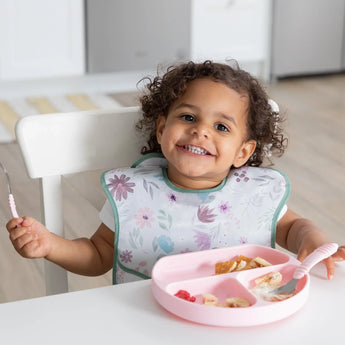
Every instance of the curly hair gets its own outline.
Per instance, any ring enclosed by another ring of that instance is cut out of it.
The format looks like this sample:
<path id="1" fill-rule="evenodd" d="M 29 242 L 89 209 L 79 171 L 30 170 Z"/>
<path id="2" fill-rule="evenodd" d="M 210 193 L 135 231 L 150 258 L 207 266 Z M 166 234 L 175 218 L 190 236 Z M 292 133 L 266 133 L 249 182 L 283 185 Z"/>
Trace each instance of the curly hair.
<path id="1" fill-rule="evenodd" d="M 170 108 L 173 103 L 184 94 L 189 82 L 199 78 L 209 78 L 214 81 L 223 83 L 240 94 L 248 97 L 247 136 L 246 140 L 256 140 L 256 146 L 255 151 L 245 165 L 254 166 L 260 166 L 266 157 L 272 165 L 270 155 L 275 155 L 280 156 L 284 153 L 287 143 L 287 138 L 284 137 L 282 129 L 280 125 L 283 120 L 281 116 L 277 116 L 269 103 L 269 97 L 258 80 L 245 71 L 239 68 L 237 61 L 232 65 L 217 63 L 208 60 L 202 63 L 188 62 L 170 66 L 162 77 L 158 75 L 152 79 L 149 77 L 144 78 L 140 81 L 149 80 L 145 86 L 146 90 L 140 100 L 143 118 L 136 125 L 136 129 L 148 134 L 147 145 L 143 146 L 141 150 L 142 155 L 155 152 L 162 152 L 156 137 L 156 126 L 159 115 L 167 116 Z"/>

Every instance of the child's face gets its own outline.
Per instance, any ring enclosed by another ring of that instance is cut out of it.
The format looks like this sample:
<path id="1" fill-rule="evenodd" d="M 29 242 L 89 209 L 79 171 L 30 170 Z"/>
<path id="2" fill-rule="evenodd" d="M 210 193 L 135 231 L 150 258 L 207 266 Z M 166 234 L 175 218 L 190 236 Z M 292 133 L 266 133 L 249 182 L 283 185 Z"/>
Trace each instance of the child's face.
<path id="1" fill-rule="evenodd" d="M 171 182 L 179 187 L 187 189 L 202 189 L 215 187 L 225 178 L 232 166 L 238 167 L 244 164 L 253 152 L 256 144 L 254 140 L 245 141 L 247 133 L 246 126 L 248 103 L 248 98 L 240 94 L 222 83 L 213 81 L 207 77 L 190 82 L 183 96 L 174 102 L 170 108 L 167 117 L 159 116 L 157 130 L 157 139 L 164 155 L 168 161 L 168 175 Z"/>

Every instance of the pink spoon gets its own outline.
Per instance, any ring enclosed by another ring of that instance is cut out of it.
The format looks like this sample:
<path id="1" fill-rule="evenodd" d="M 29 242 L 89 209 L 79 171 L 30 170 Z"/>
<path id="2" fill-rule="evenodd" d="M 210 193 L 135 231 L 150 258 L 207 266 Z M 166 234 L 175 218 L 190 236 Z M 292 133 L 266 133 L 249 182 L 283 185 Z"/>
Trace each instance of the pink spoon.
<path id="1" fill-rule="evenodd" d="M 298 280 L 302 278 L 306 274 L 309 272 L 312 267 L 324 259 L 327 258 L 336 252 L 338 248 L 338 244 L 334 243 L 327 243 L 316 249 L 310 254 L 306 258 L 302 263 L 298 266 L 293 275 L 293 279 L 292 279 L 287 283 L 281 286 L 270 291 L 268 295 L 273 295 L 286 294 L 293 293 L 296 289 L 297 284 Z"/>

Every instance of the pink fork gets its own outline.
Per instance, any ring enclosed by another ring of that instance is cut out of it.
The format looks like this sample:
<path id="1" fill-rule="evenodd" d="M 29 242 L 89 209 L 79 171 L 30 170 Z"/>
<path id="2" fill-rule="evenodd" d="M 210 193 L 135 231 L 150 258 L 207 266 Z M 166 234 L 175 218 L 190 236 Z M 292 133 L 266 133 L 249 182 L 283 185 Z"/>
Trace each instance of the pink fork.
<path id="1" fill-rule="evenodd" d="M 19 218 L 16 208 L 15 202 L 14 199 L 11 188 L 10 180 L 9 175 L 5 166 L 0 162 L 0 167 L 3 171 L 5 175 L 7 180 L 8 195 L 8 199 L 9 207 L 13 218 Z"/>

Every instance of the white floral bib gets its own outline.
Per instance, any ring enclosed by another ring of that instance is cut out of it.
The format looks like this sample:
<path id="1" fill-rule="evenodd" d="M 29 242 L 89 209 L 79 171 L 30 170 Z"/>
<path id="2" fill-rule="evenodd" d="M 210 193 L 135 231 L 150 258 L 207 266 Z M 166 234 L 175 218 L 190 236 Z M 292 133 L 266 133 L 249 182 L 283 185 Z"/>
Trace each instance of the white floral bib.
<path id="1" fill-rule="evenodd" d="M 168 179 L 166 169 L 166 161 L 161 155 L 146 155 L 131 168 L 109 170 L 102 175 L 102 185 L 113 208 L 115 223 L 114 262 L 113 283 L 129 282 L 141 278 L 150 278 L 152 267 L 159 258 L 169 255 L 248 243 L 252 243 L 275 247 L 275 231 L 278 216 L 287 199 L 289 192 L 289 182 L 283 174 L 273 169 L 248 167 L 231 170 L 228 177 L 217 187 L 206 190 L 184 190 L 176 187 Z"/>

